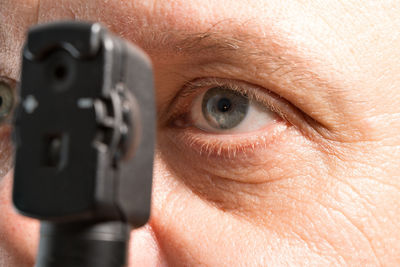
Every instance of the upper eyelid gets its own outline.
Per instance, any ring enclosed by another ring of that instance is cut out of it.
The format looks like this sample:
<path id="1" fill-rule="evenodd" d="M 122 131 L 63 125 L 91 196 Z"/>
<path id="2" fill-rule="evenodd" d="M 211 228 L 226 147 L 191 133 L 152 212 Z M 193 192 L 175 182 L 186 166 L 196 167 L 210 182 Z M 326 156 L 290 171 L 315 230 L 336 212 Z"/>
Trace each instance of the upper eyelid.
<path id="1" fill-rule="evenodd" d="M 232 81 L 231 79 L 227 79 L 212 77 L 207 78 L 198 78 L 185 84 L 184 88 L 182 90 L 178 95 L 175 101 L 181 98 L 185 98 L 195 93 L 198 93 L 199 89 L 203 88 L 212 87 L 225 87 L 227 88 L 243 94 L 250 93 L 250 97 L 255 97 L 254 92 L 260 89 L 241 81 Z"/>

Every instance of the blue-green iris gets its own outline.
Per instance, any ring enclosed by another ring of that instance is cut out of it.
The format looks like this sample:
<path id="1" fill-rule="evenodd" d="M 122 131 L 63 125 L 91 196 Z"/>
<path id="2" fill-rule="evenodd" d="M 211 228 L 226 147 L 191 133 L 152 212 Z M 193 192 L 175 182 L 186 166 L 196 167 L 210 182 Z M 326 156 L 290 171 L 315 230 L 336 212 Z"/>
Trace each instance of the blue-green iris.
<path id="1" fill-rule="evenodd" d="M 249 105 L 249 99 L 245 96 L 237 92 L 227 88 L 221 87 L 215 87 L 208 90 L 205 94 L 202 101 L 202 111 L 204 116 L 209 124 L 213 127 L 217 129 L 225 130 L 233 128 L 239 124 L 245 117 L 248 111 Z"/>

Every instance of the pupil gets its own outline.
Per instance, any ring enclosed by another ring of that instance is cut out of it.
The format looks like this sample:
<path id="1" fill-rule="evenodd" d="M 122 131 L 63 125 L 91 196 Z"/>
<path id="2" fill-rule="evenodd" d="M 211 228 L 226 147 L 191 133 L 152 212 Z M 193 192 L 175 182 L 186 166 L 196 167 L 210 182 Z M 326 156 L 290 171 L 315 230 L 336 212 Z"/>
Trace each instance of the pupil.
<path id="1" fill-rule="evenodd" d="M 230 110 L 231 106 L 231 102 L 230 100 L 226 98 L 221 98 L 223 99 L 220 99 L 217 105 L 218 105 L 218 110 L 222 112 L 226 112 Z"/>
<path id="2" fill-rule="evenodd" d="M 3 102 L 3 97 L 0 96 L 0 108 L 2 106 Z"/>

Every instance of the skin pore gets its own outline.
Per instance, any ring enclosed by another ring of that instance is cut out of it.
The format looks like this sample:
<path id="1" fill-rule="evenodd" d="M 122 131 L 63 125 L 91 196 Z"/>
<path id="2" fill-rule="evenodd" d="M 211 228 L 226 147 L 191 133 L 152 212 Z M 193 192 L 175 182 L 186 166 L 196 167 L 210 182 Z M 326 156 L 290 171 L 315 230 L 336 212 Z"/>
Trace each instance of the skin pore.
<path id="1" fill-rule="evenodd" d="M 151 219 L 145 227 L 132 231 L 128 266 L 326 266 L 330 265 L 369 266 L 394 266 L 400 264 L 400 200 L 400 64 L 400 3 L 396 1 L 314 1 L 214 0 L 192 1 L 182 0 L 160 1 L 40 0 L 0 0 L 0 77 L 18 82 L 20 53 L 26 30 L 30 25 L 63 19 L 100 21 L 115 33 L 143 48 L 153 60 L 159 118 Z M 247 131 L 219 133 L 198 129 L 189 114 L 196 97 L 212 87 L 221 85 L 245 93 L 276 114 L 274 118 L 258 128 Z M 11 170 L 0 182 L 0 266 L 32 266 L 37 248 L 38 222 L 15 214 L 10 201 L 12 174 Z M 2 155 L 0 164 L 6 173 L 10 161 L 9 126 L 2 126 L 0 146 Z"/>

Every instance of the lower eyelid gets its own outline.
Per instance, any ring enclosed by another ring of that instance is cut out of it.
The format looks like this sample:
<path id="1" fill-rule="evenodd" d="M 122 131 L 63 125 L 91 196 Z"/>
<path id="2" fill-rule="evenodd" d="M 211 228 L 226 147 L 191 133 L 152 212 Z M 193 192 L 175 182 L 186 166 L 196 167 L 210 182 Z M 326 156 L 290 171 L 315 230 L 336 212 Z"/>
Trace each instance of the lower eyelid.
<path id="1" fill-rule="evenodd" d="M 230 158 L 240 156 L 247 156 L 256 153 L 260 149 L 264 149 L 278 140 L 281 135 L 290 126 L 285 120 L 278 119 L 273 123 L 257 131 L 241 134 L 210 134 L 194 127 L 180 128 L 173 128 L 168 131 L 167 135 L 172 142 L 177 146 L 184 151 L 191 150 L 200 156 L 215 157 L 221 157 Z"/>

